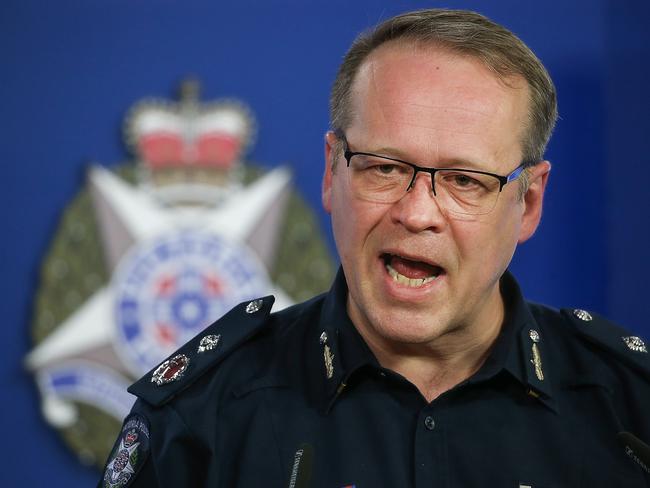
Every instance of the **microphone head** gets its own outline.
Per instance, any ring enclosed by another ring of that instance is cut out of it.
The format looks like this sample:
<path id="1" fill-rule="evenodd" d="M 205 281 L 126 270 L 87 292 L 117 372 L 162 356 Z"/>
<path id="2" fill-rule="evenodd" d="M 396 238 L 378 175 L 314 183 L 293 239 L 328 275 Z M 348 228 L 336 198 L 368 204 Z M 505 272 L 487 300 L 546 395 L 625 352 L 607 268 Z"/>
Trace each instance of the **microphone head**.
<path id="1" fill-rule="evenodd" d="M 628 456 L 636 462 L 645 472 L 650 474 L 650 447 L 635 436 L 628 432 L 621 432 L 617 434 L 617 438 Z"/>

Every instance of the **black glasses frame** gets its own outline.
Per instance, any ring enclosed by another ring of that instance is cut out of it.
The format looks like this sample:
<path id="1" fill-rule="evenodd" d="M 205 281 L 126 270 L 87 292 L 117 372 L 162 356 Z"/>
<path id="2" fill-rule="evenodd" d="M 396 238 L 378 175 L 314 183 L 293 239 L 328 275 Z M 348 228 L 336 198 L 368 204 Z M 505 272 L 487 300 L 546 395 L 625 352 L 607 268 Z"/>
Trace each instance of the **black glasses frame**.
<path id="1" fill-rule="evenodd" d="M 526 167 L 523 162 L 510 173 L 504 176 L 489 172 L 477 170 L 473 170 L 461 168 L 442 168 L 422 167 L 403 160 L 367 152 L 359 152 L 351 151 L 345 135 L 342 131 L 335 131 L 334 133 L 345 145 L 344 157 L 349 168 L 351 159 L 354 155 L 362 155 L 376 157 L 401 163 L 413 168 L 414 172 L 411 181 L 405 190 L 408 191 L 412 188 L 417 176 L 418 172 L 427 173 L 431 175 L 431 179 L 433 194 L 437 196 L 435 188 L 435 173 L 439 171 L 462 171 L 468 173 L 478 174 L 490 176 L 496 178 L 499 182 L 499 192 L 501 192 L 504 186 L 508 183 L 518 178 Z"/>

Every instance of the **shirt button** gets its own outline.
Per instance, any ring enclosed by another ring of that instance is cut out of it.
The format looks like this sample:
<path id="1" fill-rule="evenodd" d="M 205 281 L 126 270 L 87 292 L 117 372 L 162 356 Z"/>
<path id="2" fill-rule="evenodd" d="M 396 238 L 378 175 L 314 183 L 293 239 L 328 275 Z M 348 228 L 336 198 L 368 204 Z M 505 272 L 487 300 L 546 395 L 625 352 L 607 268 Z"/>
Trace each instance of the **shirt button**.
<path id="1" fill-rule="evenodd" d="M 424 421 L 425 427 L 429 430 L 433 430 L 435 427 L 435 422 L 433 417 L 431 416 L 427 416 Z"/>

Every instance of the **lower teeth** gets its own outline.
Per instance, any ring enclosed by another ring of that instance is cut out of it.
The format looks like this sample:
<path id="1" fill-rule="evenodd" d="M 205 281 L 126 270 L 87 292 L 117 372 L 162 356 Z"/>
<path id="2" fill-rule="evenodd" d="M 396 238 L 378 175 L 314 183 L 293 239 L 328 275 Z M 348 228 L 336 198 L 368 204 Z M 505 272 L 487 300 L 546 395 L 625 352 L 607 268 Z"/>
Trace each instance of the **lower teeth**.
<path id="1" fill-rule="evenodd" d="M 401 274 L 394 269 L 390 264 L 385 264 L 386 268 L 389 274 L 395 282 L 412 287 L 419 287 L 434 280 L 438 276 L 436 275 L 431 276 L 424 278 L 409 278 Z"/>

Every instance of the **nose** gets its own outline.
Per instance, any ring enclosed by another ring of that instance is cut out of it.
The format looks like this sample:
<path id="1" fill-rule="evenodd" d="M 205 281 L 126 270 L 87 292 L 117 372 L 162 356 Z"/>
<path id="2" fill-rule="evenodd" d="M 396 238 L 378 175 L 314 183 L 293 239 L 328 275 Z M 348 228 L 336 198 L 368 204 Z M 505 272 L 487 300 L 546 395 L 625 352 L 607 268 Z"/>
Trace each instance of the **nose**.
<path id="1" fill-rule="evenodd" d="M 418 233 L 427 230 L 431 230 L 435 232 L 440 232 L 447 224 L 447 218 L 445 212 L 439 205 L 438 199 L 434 196 L 433 189 L 433 182 L 430 174 L 421 172 L 416 175 L 413 183 L 410 188 L 399 201 L 394 204 L 392 211 L 392 217 L 395 222 L 401 224 L 411 232 Z"/>
<path id="2" fill-rule="evenodd" d="M 414 172 L 413 178 L 407 190 L 408 191 L 414 187 L 419 177 L 428 180 L 428 184 L 430 185 L 430 189 L 434 195 L 436 195 L 435 178 L 433 174 L 427 172 L 422 170 L 423 169 L 419 169 Z M 427 174 L 429 176 L 427 179 Z"/>

